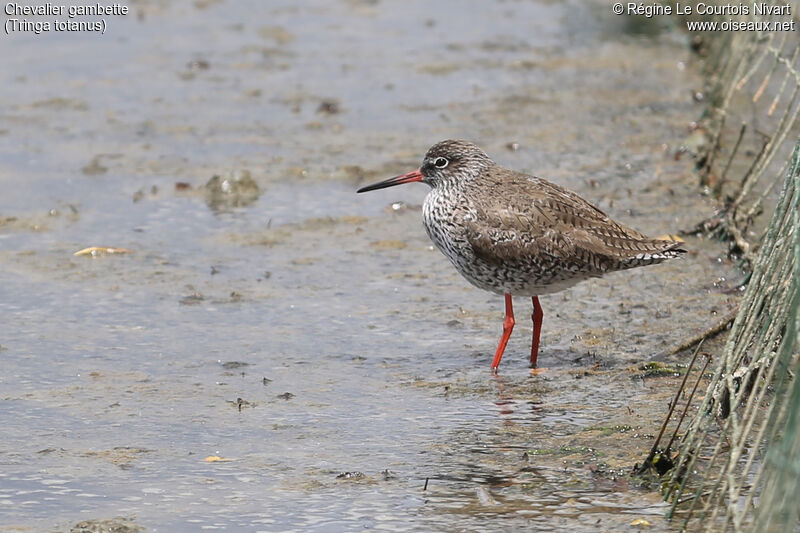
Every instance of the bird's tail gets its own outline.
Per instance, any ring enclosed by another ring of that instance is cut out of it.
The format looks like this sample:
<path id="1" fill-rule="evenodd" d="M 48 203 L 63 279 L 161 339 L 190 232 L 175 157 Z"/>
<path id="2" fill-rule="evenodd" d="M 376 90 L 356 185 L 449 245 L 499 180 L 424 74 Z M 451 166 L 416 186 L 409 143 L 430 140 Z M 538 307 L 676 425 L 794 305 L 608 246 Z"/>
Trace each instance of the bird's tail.
<path id="1" fill-rule="evenodd" d="M 682 247 L 684 242 L 673 238 L 669 235 L 667 239 L 651 239 L 640 242 L 640 249 L 624 260 L 621 268 L 630 268 L 659 263 L 680 256 L 688 251 Z"/>

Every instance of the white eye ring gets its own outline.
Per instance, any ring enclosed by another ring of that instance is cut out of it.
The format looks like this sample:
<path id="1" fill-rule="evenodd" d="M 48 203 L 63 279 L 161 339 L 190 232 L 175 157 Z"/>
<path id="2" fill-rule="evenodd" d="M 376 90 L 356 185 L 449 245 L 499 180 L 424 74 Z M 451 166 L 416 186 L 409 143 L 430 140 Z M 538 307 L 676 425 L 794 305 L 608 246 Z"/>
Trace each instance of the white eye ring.
<path id="1" fill-rule="evenodd" d="M 435 166 L 440 169 L 443 169 L 447 167 L 449 163 L 448 159 L 447 159 L 443 157 L 437 157 L 434 161 L 434 166 Z"/>

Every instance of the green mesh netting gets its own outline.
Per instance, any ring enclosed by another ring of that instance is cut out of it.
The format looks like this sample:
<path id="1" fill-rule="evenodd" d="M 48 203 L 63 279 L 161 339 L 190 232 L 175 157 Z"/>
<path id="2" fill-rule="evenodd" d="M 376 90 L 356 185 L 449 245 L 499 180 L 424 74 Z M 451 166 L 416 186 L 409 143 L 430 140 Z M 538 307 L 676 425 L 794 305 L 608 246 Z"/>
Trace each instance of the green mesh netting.
<path id="1" fill-rule="evenodd" d="M 791 140 L 797 137 L 800 111 L 800 39 L 797 32 L 777 31 L 769 32 L 708 32 L 691 36 L 706 58 L 708 109 L 701 122 L 710 139 L 697 163 L 703 187 L 720 202 L 720 210 L 710 219 L 697 226 L 699 231 L 729 241 L 729 253 L 743 259 L 742 267 L 753 269 L 721 357 L 716 357 L 716 365 L 702 401 L 695 399 L 691 391 L 661 460 L 672 469 L 666 474 L 665 493 L 672 505 L 669 514 L 686 531 L 800 532 L 800 219 L 800 140 L 792 146 Z M 685 415 L 693 409 L 695 413 L 682 437 L 677 433 Z M 679 442 L 679 455 L 672 465 L 669 449 L 673 442 Z M 767 227 L 757 221 L 760 212 L 771 216 Z M 674 403 L 687 395 L 685 379 Z M 782 189 L 776 203 L 773 191 L 782 184 Z M 792 5 L 792 16 L 800 13 L 798 5 Z M 705 380 L 701 374 L 694 387 Z M 671 420 L 668 415 L 661 433 Z M 746 19 L 760 18 L 752 13 Z"/>
<path id="2" fill-rule="evenodd" d="M 800 332 L 800 211 L 800 144 L 798 140 L 784 183 L 783 190 L 755 263 L 752 275 L 723 353 L 702 403 L 681 444 L 679 457 L 672 471 L 667 496 L 673 503 L 672 512 L 675 517 L 683 517 L 684 529 L 714 531 L 797 531 L 800 506 L 800 382 L 796 377 L 799 370 Z"/>

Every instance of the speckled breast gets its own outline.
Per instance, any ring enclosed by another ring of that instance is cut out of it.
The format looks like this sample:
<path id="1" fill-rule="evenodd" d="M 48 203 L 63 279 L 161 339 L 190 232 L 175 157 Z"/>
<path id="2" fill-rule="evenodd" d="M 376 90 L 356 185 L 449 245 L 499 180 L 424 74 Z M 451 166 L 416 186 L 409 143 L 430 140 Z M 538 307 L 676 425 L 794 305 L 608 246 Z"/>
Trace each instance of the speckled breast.
<path id="1" fill-rule="evenodd" d="M 436 246 L 451 262 L 462 276 L 473 285 L 481 289 L 500 294 L 508 293 L 521 296 L 535 296 L 561 291 L 591 276 L 556 264 L 543 264 L 534 260 L 513 262 L 487 262 L 476 255 L 467 235 L 467 221 L 476 216 L 467 199 L 456 191 L 436 188 L 429 193 L 423 205 L 423 223 L 429 237 Z"/>

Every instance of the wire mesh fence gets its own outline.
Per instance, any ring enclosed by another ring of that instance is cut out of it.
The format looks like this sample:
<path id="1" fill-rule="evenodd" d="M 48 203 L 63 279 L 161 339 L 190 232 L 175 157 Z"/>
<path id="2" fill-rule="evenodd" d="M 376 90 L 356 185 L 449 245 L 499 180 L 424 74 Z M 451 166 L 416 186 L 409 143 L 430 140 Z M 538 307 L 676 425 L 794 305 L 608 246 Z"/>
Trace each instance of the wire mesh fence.
<path id="1" fill-rule="evenodd" d="M 709 107 L 703 121 L 710 143 L 697 160 L 703 185 L 721 201 L 718 214 L 698 225 L 697 231 L 713 234 L 730 242 L 729 252 L 742 258 L 746 269 L 753 269 L 723 351 L 717 359 L 704 395 L 697 391 L 706 380 L 711 356 L 704 357 L 705 365 L 690 381 L 689 372 L 677 393 L 661 432 L 672 426 L 672 436 L 665 448 L 653 451 L 645 464 L 665 472 L 663 488 L 671 504 L 670 515 L 687 531 L 800 531 L 800 380 L 796 379 L 800 366 L 800 139 L 795 142 L 800 101 L 800 76 L 797 69 L 800 41 L 795 32 L 723 32 L 703 36 L 705 42 L 699 43 L 707 55 Z M 763 211 L 773 211 L 768 226 L 757 230 L 757 216 Z M 699 345 L 689 369 L 698 367 Z M 752 11 L 742 19 L 764 19 Z M 677 442 L 678 456 L 672 455 L 672 445 Z M 680 433 L 686 418 L 690 419 L 684 433 Z M 782 183 L 782 188 L 776 200 L 774 191 Z"/>
<path id="2" fill-rule="evenodd" d="M 715 215 L 699 223 L 693 232 L 711 234 L 728 242 L 730 255 L 742 259 L 746 269 L 752 265 L 758 243 L 763 239 L 763 223 L 760 227 L 756 220 L 765 210 L 789 163 L 792 143 L 797 132 L 797 120 L 800 113 L 800 76 L 797 69 L 800 40 L 796 31 L 706 31 L 693 33 L 694 46 L 705 59 L 706 89 L 704 93 L 707 103 L 706 112 L 698 125 L 707 135 L 707 140 L 698 157 L 698 168 L 702 186 L 721 203 Z M 750 4 L 748 14 L 736 17 L 716 16 L 712 22 L 723 22 L 733 18 L 741 22 L 786 22 L 787 14 L 759 15 L 755 4 Z"/>
<path id="3" fill-rule="evenodd" d="M 680 454 L 669 475 L 666 495 L 672 502 L 672 514 L 683 516 L 684 528 L 694 531 L 701 526 L 710 531 L 747 531 L 753 524 L 756 507 L 759 521 L 777 529 L 758 528 L 754 531 L 795 531 L 800 498 L 800 432 L 800 388 L 795 377 L 800 368 L 798 326 L 800 302 L 800 223 L 798 219 L 800 182 L 800 142 L 786 178 L 781 201 L 777 206 L 725 348 L 698 411 L 680 445 Z M 789 530 L 777 525 L 792 522 Z"/>

